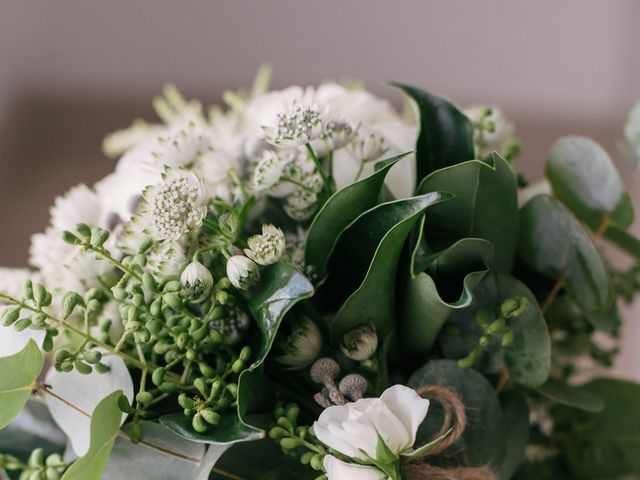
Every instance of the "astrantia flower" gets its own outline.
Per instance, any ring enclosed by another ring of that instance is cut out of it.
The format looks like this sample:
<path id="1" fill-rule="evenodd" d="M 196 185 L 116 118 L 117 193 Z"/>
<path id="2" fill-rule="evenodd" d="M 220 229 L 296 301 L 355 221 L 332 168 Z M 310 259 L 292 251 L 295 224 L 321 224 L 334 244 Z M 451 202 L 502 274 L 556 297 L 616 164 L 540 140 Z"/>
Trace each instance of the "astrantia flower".
<path id="1" fill-rule="evenodd" d="M 325 409 L 313 426 L 317 438 L 327 446 L 346 456 L 365 463 L 375 460 L 385 463 L 393 460 L 389 458 L 379 458 L 382 452 L 396 459 L 403 455 L 410 455 L 416 439 L 416 431 L 426 416 L 429 406 L 429 401 L 420 397 L 413 389 L 400 385 L 396 385 L 386 390 L 379 398 L 369 398 Z"/>
<path id="2" fill-rule="evenodd" d="M 325 455 L 323 459 L 323 466 L 327 476 L 328 480 L 390 480 L 390 477 L 376 467 L 361 465 L 353 463 L 348 463 L 340 460 L 332 455 Z"/>
<path id="3" fill-rule="evenodd" d="M 210 271 L 201 263 L 197 261 L 193 261 L 183 271 L 180 278 L 184 295 L 189 296 L 199 297 L 202 295 L 206 294 L 213 284 L 213 277 Z"/>
<path id="4" fill-rule="evenodd" d="M 309 365 L 319 356 L 322 345 L 322 339 L 320 331 L 314 322 L 304 316 L 293 324 L 289 336 L 280 345 L 285 354 L 275 357 L 278 362 L 292 369 L 298 369 L 303 368 Z"/>
<path id="5" fill-rule="evenodd" d="M 308 143 L 321 135 L 323 131 L 323 121 L 321 113 L 316 105 L 305 106 L 297 102 L 290 111 L 285 113 L 279 113 L 276 119 L 275 126 L 265 126 L 264 128 L 266 141 L 276 146 L 287 148 L 295 148 Z"/>
<path id="6" fill-rule="evenodd" d="M 247 241 L 249 248 L 244 250 L 245 255 L 260 265 L 269 265 L 277 262 L 281 259 L 285 249 L 285 237 L 282 230 L 272 225 L 262 225 L 262 234 L 250 237 Z"/>
<path id="7" fill-rule="evenodd" d="M 196 229 L 201 225 L 207 211 L 205 190 L 201 180 L 192 172 L 181 170 L 169 170 L 163 182 L 153 187 L 147 195 L 150 206 L 149 214 L 151 214 L 154 237 L 158 240 L 168 239 L 176 240 Z"/>
<path id="8" fill-rule="evenodd" d="M 350 145 L 349 149 L 354 158 L 361 163 L 368 163 L 379 159 L 388 149 L 385 142 L 385 138 L 379 135 L 372 133 L 365 136 L 357 136 Z"/>
<path id="9" fill-rule="evenodd" d="M 342 148 L 348 145 L 354 138 L 356 134 L 356 130 L 347 122 L 343 120 L 331 120 L 326 123 L 320 136 L 312 143 L 315 153 L 320 156 L 324 155 L 330 151 L 334 151 Z"/>
<path id="10" fill-rule="evenodd" d="M 84 184 L 80 184 L 67 191 L 64 196 L 58 196 L 50 210 L 51 216 L 51 226 L 58 231 L 70 230 L 71 231 L 75 229 L 78 223 L 89 223 L 98 224 L 102 218 L 103 210 L 102 204 L 99 196 L 91 189 Z"/>
<path id="11" fill-rule="evenodd" d="M 375 354 L 378 344 L 378 337 L 374 327 L 366 325 L 352 330 L 345 334 L 340 348 L 343 354 L 350 359 L 358 361 L 363 361 L 368 359 Z"/>
<path id="12" fill-rule="evenodd" d="M 251 259 L 241 255 L 236 255 L 227 260 L 226 270 L 227 276 L 233 286 L 241 290 L 247 290 L 260 279 L 260 274 L 258 265 Z"/>
<path id="13" fill-rule="evenodd" d="M 252 188 L 256 191 L 265 190 L 275 185 L 279 182 L 286 164 L 276 153 L 270 150 L 264 151 L 253 172 L 252 183 Z"/>

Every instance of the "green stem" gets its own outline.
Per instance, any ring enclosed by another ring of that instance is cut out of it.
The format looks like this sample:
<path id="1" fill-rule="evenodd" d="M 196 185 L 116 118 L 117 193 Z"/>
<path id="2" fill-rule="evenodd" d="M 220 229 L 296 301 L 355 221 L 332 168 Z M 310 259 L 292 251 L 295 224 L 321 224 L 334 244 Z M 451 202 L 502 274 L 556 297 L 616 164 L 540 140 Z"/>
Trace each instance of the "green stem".
<path id="1" fill-rule="evenodd" d="M 328 192 L 329 184 L 326 174 L 316 154 L 313 149 L 309 143 L 305 144 L 307 151 L 323 181 L 323 190 Z"/>
<path id="2" fill-rule="evenodd" d="M 294 179 L 289 177 L 284 176 L 279 179 L 281 180 L 295 185 L 310 193 L 315 195 L 316 193 L 315 191 L 302 183 Z"/>

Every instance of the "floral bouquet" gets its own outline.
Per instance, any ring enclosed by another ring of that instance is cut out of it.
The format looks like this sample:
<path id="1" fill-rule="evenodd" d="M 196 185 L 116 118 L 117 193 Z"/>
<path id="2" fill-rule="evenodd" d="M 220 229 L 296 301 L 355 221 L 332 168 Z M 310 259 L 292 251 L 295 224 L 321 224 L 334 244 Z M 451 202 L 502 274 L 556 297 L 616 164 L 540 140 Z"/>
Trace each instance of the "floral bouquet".
<path id="1" fill-rule="evenodd" d="M 206 108 L 169 87 L 153 101 L 160 123 L 138 122 L 105 138 L 105 155 L 118 159 L 115 171 L 91 187 L 79 184 L 54 202 L 49 226 L 31 239 L 30 269 L 0 271 L 0 452 L 0 466 L 12 480 L 170 479 L 284 479 L 379 480 L 611 478 L 640 473 L 640 385 L 601 376 L 615 358 L 620 322 L 617 304 L 631 301 L 640 286 L 640 241 L 627 231 L 633 219 L 632 203 L 608 154 L 590 138 L 562 137 L 550 148 L 545 181 L 529 184 L 513 165 L 520 151 L 512 125 L 496 106 L 460 109 L 448 101 L 414 87 L 397 84 L 408 100 L 403 115 L 359 86 L 328 83 L 315 87 L 268 91 L 269 69 L 261 70 L 252 89 L 224 93 L 225 107 Z M 624 156 L 635 164 L 640 153 L 640 108 L 635 109 L 627 126 Z"/>

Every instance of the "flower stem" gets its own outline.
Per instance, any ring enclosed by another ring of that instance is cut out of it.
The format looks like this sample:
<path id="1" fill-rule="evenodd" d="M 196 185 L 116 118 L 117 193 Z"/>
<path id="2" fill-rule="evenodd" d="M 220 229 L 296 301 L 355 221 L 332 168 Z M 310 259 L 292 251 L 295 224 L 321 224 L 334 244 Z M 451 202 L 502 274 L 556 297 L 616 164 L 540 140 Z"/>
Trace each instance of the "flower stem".
<path id="1" fill-rule="evenodd" d="M 328 192 L 330 187 L 328 179 L 324 170 L 315 152 L 309 143 L 305 144 L 307 151 L 323 181 L 323 190 Z"/>

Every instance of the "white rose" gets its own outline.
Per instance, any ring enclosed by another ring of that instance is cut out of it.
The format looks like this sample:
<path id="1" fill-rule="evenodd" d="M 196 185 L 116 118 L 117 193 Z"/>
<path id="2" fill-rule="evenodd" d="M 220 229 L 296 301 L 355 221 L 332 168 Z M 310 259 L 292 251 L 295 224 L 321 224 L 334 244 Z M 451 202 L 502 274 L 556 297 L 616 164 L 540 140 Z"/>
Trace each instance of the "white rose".
<path id="1" fill-rule="evenodd" d="M 343 480 L 347 479 L 352 480 L 389 480 L 388 476 L 380 470 L 374 467 L 352 464 L 344 462 L 331 455 L 326 455 L 324 458 L 323 463 L 328 479 L 329 480 Z"/>
<path id="2" fill-rule="evenodd" d="M 365 462 L 371 459 L 384 462 L 392 462 L 393 458 L 379 458 L 382 452 L 395 456 L 412 454 L 412 447 L 415 442 L 417 429 L 423 421 L 429 408 L 429 401 L 420 397 L 413 389 L 400 385 L 396 385 L 386 390 L 379 398 L 369 398 L 339 406 L 333 406 L 326 409 L 314 424 L 314 430 L 319 440 L 331 448 L 351 458 Z"/>

